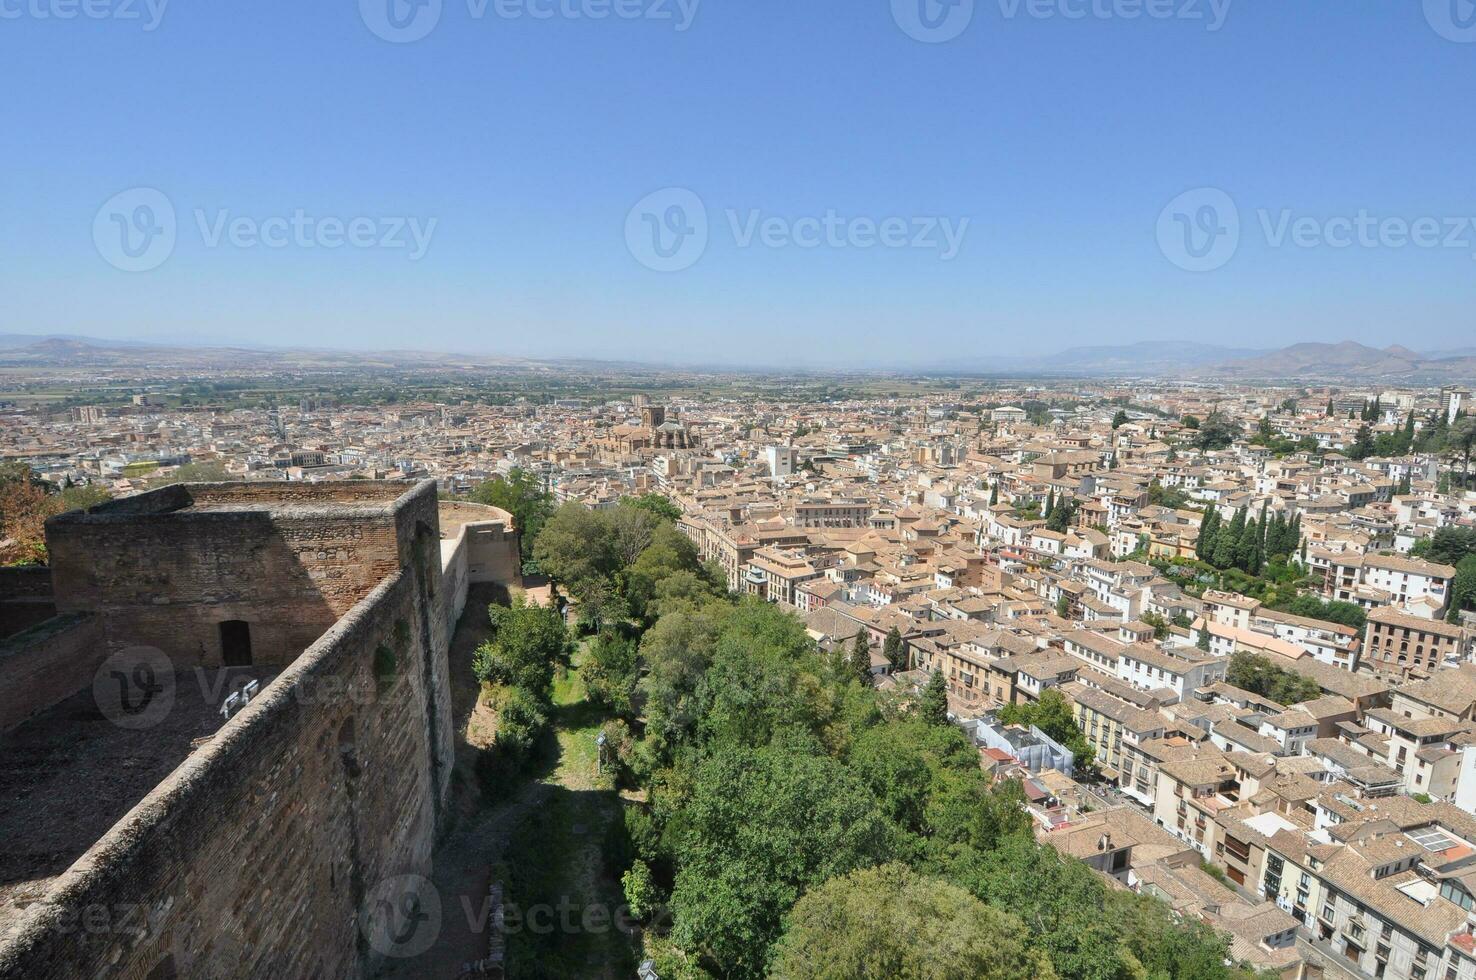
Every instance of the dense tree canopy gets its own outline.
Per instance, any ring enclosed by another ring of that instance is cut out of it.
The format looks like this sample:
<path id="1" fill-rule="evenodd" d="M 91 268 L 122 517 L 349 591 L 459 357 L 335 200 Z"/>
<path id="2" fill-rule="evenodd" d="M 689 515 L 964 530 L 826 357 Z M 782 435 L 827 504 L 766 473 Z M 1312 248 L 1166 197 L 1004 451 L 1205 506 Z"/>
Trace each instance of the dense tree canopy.
<path id="1" fill-rule="evenodd" d="M 1055 973 L 1048 959 L 1032 947 L 1030 933 L 1016 917 L 988 906 L 963 889 L 940 880 L 922 876 L 899 864 L 889 864 L 834 879 L 803 897 L 791 913 L 789 927 L 778 946 L 772 976 L 777 980 L 851 980 L 865 976 L 898 980 L 1053 980 Z"/>
<path id="2" fill-rule="evenodd" d="M 682 829 L 676 851 L 678 868 L 671 900 L 678 940 L 733 976 L 763 977 L 770 947 L 780 934 L 783 916 L 805 890 L 839 875 L 889 859 L 896 847 L 893 832 L 868 789 L 841 764 L 826 756 L 774 748 L 754 750 L 725 745 L 699 767 L 690 802 L 682 813 Z"/>
<path id="3" fill-rule="evenodd" d="M 671 521 L 563 508 L 550 519 L 535 548 L 538 558 L 576 597 L 594 581 L 624 618 L 607 622 L 585 652 L 585 677 L 594 698 L 627 719 L 605 723 L 621 775 L 644 793 L 627 804 L 628 857 L 623 885 L 644 909 L 669 894 L 670 930 L 651 936 L 660 974 L 680 980 L 757 980 L 761 977 L 1060 977 L 1064 980 L 1226 980 L 1240 975 L 1224 966 L 1226 941 L 1199 926 L 1176 924 L 1161 903 L 1115 895 L 1084 865 L 1036 845 L 1019 783 L 990 781 L 969 738 L 947 719 L 947 683 L 936 671 L 919 694 L 882 697 L 859 668 L 867 642 L 822 655 L 798 618 L 766 602 L 725 596 Z M 477 659 L 483 675 L 542 688 L 561 647 L 560 632 L 517 605 L 496 617 L 497 635 Z M 1074 746 L 1081 740 L 1065 701 L 1055 692 L 1019 715 Z M 529 618 L 527 647 L 506 637 L 513 616 Z M 510 712 L 536 720 L 538 705 L 520 697 Z M 901 645 L 901 634 L 886 639 L 889 660 Z"/>
<path id="4" fill-rule="evenodd" d="M 1233 654 L 1227 674 L 1227 681 L 1232 685 L 1287 706 L 1318 698 L 1323 694 L 1316 681 L 1275 665 L 1267 657 L 1241 652 Z"/>
<path id="5" fill-rule="evenodd" d="M 561 615 L 554 609 L 528 603 L 519 596 L 510 607 L 492 606 L 489 610 L 494 637 L 482 645 L 474 654 L 474 668 L 481 680 L 522 688 L 545 701 L 550 693 L 555 666 L 568 661 L 569 637 Z"/>

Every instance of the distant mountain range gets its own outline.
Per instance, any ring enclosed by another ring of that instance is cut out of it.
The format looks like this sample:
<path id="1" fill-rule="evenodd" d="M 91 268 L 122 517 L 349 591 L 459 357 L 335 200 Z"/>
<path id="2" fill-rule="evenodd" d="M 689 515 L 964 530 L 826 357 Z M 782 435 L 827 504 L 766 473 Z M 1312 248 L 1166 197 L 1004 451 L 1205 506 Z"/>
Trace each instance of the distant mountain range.
<path id="1" fill-rule="evenodd" d="M 1350 341 L 1335 343 L 1300 343 L 1276 350 L 1237 348 L 1187 341 L 1148 341 L 1125 345 L 1075 347 L 1050 355 L 958 358 L 926 372 L 993 376 L 1222 379 L 1244 381 L 1435 383 L 1476 381 L 1476 347 L 1420 353 L 1398 344 L 1381 349 Z M 406 351 L 364 352 L 247 346 L 212 346 L 126 340 L 112 341 L 73 335 L 0 334 L 0 369 L 207 369 L 320 370 L 329 368 L 470 370 L 515 365 L 553 369 L 574 364 L 594 368 L 598 362 Z M 642 364 L 602 365 L 640 368 Z"/>
<path id="2" fill-rule="evenodd" d="M 139 368 L 178 369 L 294 369 L 317 370 L 333 368 L 471 368 L 539 363 L 519 358 L 405 351 L 360 352 L 322 349 L 243 346 L 216 346 L 125 340 L 107 340 L 71 335 L 48 335 L 0 334 L 0 369 L 36 368 L 41 369 L 91 368 L 108 369 Z"/>
<path id="3" fill-rule="evenodd" d="M 1189 341 L 1146 341 L 1126 345 L 1074 347 L 1051 355 L 1011 356 L 966 359 L 952 362 L 955 370 L 1020 373 L 1036 372 L 1067 375 L 1144 376 L 1175 373 L 1237 359 L 1247 359 L 1272 353 L 1264 349 L 1239 349 Z"/>
<path id="4" fill-rule="evenodd" d="M 1476 356 L 1463 352 L 1418 353 L 1400 345 L 1379 349 L 1351 341 L 1338 343 L 1301 343 L 1254 357 L 1229 359 L 1208 368 L 1210 376 L 1248 379 L 1408 381 L 1469 381 L 1476 378 Z"/>
<path id="5" fill-rule="evenodd" d="M 954 369 L 989 374 L 1041 374 L 1074 377 L 1179 377 L 1207 380 L 1323 381 L 1444 382 L 1476 380 L 1476 348 L 1420 353 L 1396 344 L 1382 350 L 1349 340 L 1338 343 L 1301 343 L 1274 350 L 1239 349 L 1195 342 L 1151 341 L 1119 346 L 1075 347 L 1050 356 L 983 358 Z"/>

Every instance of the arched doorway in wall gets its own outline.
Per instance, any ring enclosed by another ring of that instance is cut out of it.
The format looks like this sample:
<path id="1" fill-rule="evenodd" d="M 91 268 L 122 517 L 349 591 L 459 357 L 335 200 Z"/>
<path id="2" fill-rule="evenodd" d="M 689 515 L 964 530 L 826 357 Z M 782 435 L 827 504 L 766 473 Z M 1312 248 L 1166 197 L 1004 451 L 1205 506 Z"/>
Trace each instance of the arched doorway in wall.
<path id="1" fill-rule="evenodd" d="M 246 621 L 238 620 L 230 620 L 219 623 L 220 639 L 223 665 L 227 667 L 237 667 L 252 666 L 253 660 L 250 627 Z"/>

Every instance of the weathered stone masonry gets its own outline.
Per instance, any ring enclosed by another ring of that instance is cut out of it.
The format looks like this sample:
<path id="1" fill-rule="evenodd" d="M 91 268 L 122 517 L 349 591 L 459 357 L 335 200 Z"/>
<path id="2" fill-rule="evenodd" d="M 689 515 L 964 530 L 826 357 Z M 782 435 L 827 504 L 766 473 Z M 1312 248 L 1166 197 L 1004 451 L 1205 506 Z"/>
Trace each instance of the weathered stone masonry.
<path id="1" fill-rule="evenodd" d="M 31 726 L 62 724 L 103 653 L 145 644 L 168 654 L 181 685 L 224 673 L 221 664 L 242 651 L 227 622 L 246 623 L 250 668 L 273 678 L 243 711 L 189 743 L 179 766 L 53 879 L 32 884 L 44 892 L 0 909 L 0 978 L 51 978 L 288 977 L 356 978 L 371 973 L 381 952 L 359 926 L 380 913 L 373 899 L 378 882 L 426 872 L 449 789 L 452 747 L 446 642 L 470 575 L 463 568 L 446 588 L 435 485 L 357 482 L 323 485 L 246 484 L 175 487 L 54 519 L 48 526 L 59 634 L 47 652 L 0 654 L 0 688 L 20 665 L 57 662 L 62 680 L 7 705 L 0 744 Z M 76 806 L 84 806 L 93 770 L 78 774 Z M 508 521 L 503 513 L 487 509 L 480 531 Z M 473 525 L 475 512 L 453 522 Z"/>

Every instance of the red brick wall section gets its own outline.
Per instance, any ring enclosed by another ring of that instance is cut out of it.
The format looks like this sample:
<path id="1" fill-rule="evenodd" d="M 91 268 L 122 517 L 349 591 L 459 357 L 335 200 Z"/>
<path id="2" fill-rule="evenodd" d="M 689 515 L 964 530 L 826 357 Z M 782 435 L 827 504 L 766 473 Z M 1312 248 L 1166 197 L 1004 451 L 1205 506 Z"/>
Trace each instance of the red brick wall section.
<path id="1" fill-rule="evenodd" d="M 428 723 L 434 693 L 426 691 L 427 661 L 445 665 L 445 647 L 424 644 L 431 616 L 416 576 L 408 569 L 381 584 L 98 842 L 56 884 L 46 898 L 27 909 L 13 934 L 0 938 L 0 980 L 144 980 L 172 956 L 173 977 L 361 978 L 371 972 L 382 954 L 354 927 L 362 907 L 373 902 L 376 884 L 399 874 L 428 873 L 439 792 L 430 771 L 436 732 Z M 449 717 L 443 710 L 437 723 L 449 745 Z"/>
<path id="2" fill-rule="evenodd" d="M 59 612 L 93 611 L 101 616 L 110 649 L 141 645 L 158 647 L 182 667 L 221 664 L 219 622 L 245 619 L 250 625 L 256 663 L 286 665 L 401 564 L 393 514 L 347 508 L 314 508 L 277 512 L 185 512 L 157 515 L 91 517 L 49 525 L 48 540 Z"/>
<path id="3" fill-rule="evenodd" d="M 102 639 L 100 619 L 84 614 L 55 617 L 0 644 L 0 732 L 6 731 L 90 685 L 107 655 Z"/>

